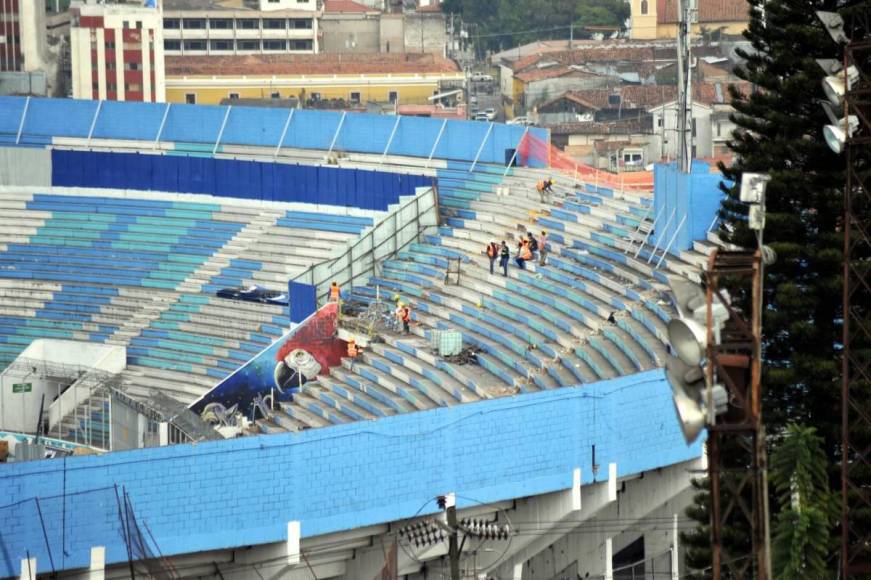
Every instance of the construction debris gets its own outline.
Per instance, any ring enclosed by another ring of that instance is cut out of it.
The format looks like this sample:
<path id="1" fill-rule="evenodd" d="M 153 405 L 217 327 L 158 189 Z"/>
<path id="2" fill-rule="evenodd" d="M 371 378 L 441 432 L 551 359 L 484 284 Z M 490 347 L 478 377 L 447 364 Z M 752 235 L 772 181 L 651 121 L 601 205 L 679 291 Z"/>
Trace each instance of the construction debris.
<path id="1" fill-rule="evenodd" d="M 477 355 L 477 350 L 470 347 L 466 347 L 457 354 L 443 357 L 443 360 L 450 363 L 459 365 L 474 364 L 478 364 Z"/>

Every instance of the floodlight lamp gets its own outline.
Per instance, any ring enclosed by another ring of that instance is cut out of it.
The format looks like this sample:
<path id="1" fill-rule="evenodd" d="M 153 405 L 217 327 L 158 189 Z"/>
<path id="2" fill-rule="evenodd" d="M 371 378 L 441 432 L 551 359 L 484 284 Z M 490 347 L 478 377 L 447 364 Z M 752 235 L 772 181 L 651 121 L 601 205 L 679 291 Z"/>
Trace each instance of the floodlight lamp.
<path id="1" fill-rule="evenodd" d="M 852 89 L 853 85 L 860 79 L 858 69 L 854 66 L 849 66 L 846 72 L 846 84 L 842 73 L 826 76 L 822 82 L 823 89 L 826 96 L 833 105 L 839 109 L 843 107 L 846 92 Z"/>
<path id="2" fill-rule="evenodd" d="M 826 125 L 823 130 L 823 134 L 826 142 L 830 149 L 837 154 L 842 153 L 847 140 L 855 133 L 859 126 L 858 116 L 851 115 L 845 120 L 841 120 L 838 124 Z"/>
<path id="3" fill-rule="evenodd" d="M 838 44 L 847 44 L 850 40 L 844 30 L 844 20 L 837 12 L 817 11 L 816 14 L 833 40 Z"/>
<path id="4" fill-rule="evenodd" d="M 699 365 L 705 357 L 707 346 L 707 328 L 693 319 L 673 318 L 667 326 L 667 333 L 669 341 L 678 358 L 687 365 Z"/>
<path id="5" fill-rule="evenodd" d="M 687 365 L 677 359 L 671 359 L 666 365 L 666 376 L 672 390 L 674 406 L 681 429 L 688 444 L 696 440 L 706 423 L 710 423 L 714 418 L 709 416 L 706 404 L 706 387 L 703 373 L 701 368 Z M 711 388 L 714 417 L 728 411 L 729 396 L 725 388 L 721 385 L 715 384 Z"/>
<path id="6" fill-rule="evenodd" d="M 770 180 L 770 176 L 766 174 L 746 172 L 742 174 L 740 190 L 740 201 L 747 203 L 762 203 L 767 185 Z"/>
<path id="7" fill-rule="evenodd" d="M 816 62 L 824 72 L 827 76 L 836 74 L 842 69 L 842 65 L 840 61 L 836 59 L 815 59 Z"/>

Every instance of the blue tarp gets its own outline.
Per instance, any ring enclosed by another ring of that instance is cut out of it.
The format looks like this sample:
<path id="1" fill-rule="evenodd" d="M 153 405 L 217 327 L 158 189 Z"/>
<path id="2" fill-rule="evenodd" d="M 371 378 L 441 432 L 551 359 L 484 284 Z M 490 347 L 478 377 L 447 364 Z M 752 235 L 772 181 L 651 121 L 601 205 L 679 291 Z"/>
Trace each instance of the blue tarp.
<path id="1" fill-rule="evenodd" d="M 52 152 L 52 184 L 58 186 L 150 190 L 172 192 L 209 194 L 214 196 L 274 201 L 311 203 L 379 210 L 385 210 L 401 196 L 415 194 L 415 188 L 431 185 L 432 179 L 427 176 L 330 167 L 320 167 L 198 157 L 60 150 L 55 148 Z"/>

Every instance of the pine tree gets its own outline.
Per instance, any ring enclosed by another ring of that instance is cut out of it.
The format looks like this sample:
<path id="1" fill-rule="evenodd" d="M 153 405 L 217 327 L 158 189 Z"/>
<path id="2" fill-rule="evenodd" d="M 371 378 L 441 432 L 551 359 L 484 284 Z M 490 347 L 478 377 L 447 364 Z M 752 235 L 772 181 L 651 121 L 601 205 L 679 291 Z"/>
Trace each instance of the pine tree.
<path id="1" fill-rule="evenodd" d="M 822 440 L 813 427 L 790 424 L 787 428 L 785 437 L 777 444 L 771 458 L 770 480 L 777 498 L 778 511 L 772 534 L 773 538 L 772 570 L 775 580 L 815 580 L 835 577 L 834 567 L 828 563 L 829 554 L 836 553 L 838 538 L 829 533 L 838 515 L 837 503 L 834 496 L 829 490 L 826 455 L 822 448 Z"/>

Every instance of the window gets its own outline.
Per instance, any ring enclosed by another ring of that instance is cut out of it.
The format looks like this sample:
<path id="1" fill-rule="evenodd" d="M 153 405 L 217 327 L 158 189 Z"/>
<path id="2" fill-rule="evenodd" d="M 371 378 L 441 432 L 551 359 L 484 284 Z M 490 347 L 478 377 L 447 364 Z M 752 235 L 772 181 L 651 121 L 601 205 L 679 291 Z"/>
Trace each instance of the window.
<path id="1" fill-rule="evenodd" d="M 163 18 L 163 29 L 180 29 L 180 19 L 176 18 Z"/>
<path id="2" fill-rule="evenodd" d="M 286 40 L 275 40 L 263 39 L 263 50 L 276 51 L 284 51 L 286 48 Z"/>
<path id="3" fill-rule="evenodd" d="M 290 25 L 292 29 L 312 29 L 312 19 L 290 19 Z"/>
<path id="4" fill-rule="evenodd" d="M 184 50 L 189 51 L 205 51 L 207 47 L 205 40 L 185 40 L 183 44 Z"/>
<path id="5" fill-rule="evenodd" d="M 396 91 L 389 91 L 388 98 L 390 103 L 396 103 L 398 99 L 398 92 Z"/>
<path id="6" fill-rule="evenodd" d="M 125 20 L 124 22 L 123 20 L 123 28 L 125 29 L 129 29 L 130 27 L 130 22 Z"/>
<path id="7" fill-rule="evenodd" d="M 313 41 L 309 39 L 307 40 L 290 40 L 290 50 L 301 51 L 311 51 L 313 46 Z"/>
<path id="8" fill-rule="evenodd" d="M 138 21 L 138 19 L 135 23 L 135 27 L 137 30 L 141 30 L 142 28 L 142 21 Z"/>
<path id="9" fill-rule="evenodd" d="M 107 92 L 116 92 L 117 90 L 117 85 L 114 83 L 107 83 Z"/>
<path id="10" fill-rule="evenodd" d="M 210 40 L 210 47 L 212 51 L 232 51 L 234 47 L 234 43 L 233 40 L 227 39 L 221 39 L 217 40 Z"/>
<path id="11" fill-rule="evenodd" d="M 696 119 L 692 119 L 691 132 L 692 137 L 696 137 L 697 132 Z"/>
<path id="12" fill-rule="evenodd" d="M 641 15 L 647 15 L 649 7 L 648 6 L 648 0 L 641 0 L 640 7 L 640 11 Z"/>
<path id="13" fill-rule="evenodd" d="M 125 62 L 124 65 L 124 69 L 127 70 L 134 71 L 139 70 L 139 63 L 133 62 Z"/>
<path id="14" fill-rule="evenodd" d="M 183 29 L 205 29 L 206 25 L 205 19 L 201 18 L 185 18 L 183 21 Z"/>
<path id="15" fill-rule="evenodd" d="M 164 49 L 167 51 L 181 51 L 181 41 L 177 40 L 164 40 Z"/>
<path id="16" fill-rule="evenodd" d="M 116 46 L 114 41 L 107 41 L 105 44 L 105 48 L 107 51 L 110 50 L 114 50 Z"/>
<path id="17" fill-rule="evenodd" d="M 253 19 L 250 18 L 246 19 L 236 19 L 236 28 L 246 30 L 254 30 L 259 29 L 259 19 Z"/>
<path id="18" fill-rule="evenodd" d="M 233 20 L 225 18 L 213 18 L 209 20 L 209 27 L 212 29 L 233 29 Z"/>
<path id="19" fill-rule="evenodd" d="M 229 99 L 234 100 L 238 100 L 239 98 L 239 93 L 230 92 L 228 96 L 229 96 Z"/>
<path id="20" fill-rule="evenodd" d="M 279 99 L 281 98 L 280 93 L 281 92 L 272 92 L 270 96 L 273 99 Z"/>
<path id="21" fill-rule="evenodd" d="M 136 83 L 125 83 L 125 92 L 140 92 L 141 90 L 141 85 Z"/>
<path id="22" fill-rule="evenodd" d="M 721 136 L 721 131 L 722 127 L 721 126 L 721 122 L 717 122 L 716 127 L 716 136 L 719 137 Z"/>
<path id="23" fill-rule="evenodd" d="M 350 101 L 355 103 L 359 103 L 360 101 L 360 92 L 354 91 L 350 93 Z"/>
<path id="24" fill-rule="evenodd" d="M 116 70 L 116 66 L 115 61 L 106 61 L 106 69 L 109 70 Z"/>
<path id="25" fill-rule="evenodd" d="M 657 120 L 657 127 L 663 127 L 663 119 L 662 117 L 658 117 Z"/>
<path id="26" fill-rule="evenodd" d="M 185 93 L 185 102 L 188 104 L 196 104 L 196 94 L 191 93 L 187 93 L 186 95 Z"/>
<path id="27" fill-rule="evenodd" d="M 243 51 L 256 51 L 260 50 L 260 40 L 237 40 L 237 46 L 238 50 Z"/>
<path id="28" fill-rule="evenodd" d="M 97 91 L 99 90 L 99 84 L 95 82 L 93 83 L 92 84 L 92 90 Z"/>
<path id="29" fill-rule="evenodd" d="M 282 29 L 280 30 L 286 29 L 286 20 L 282 18 L 283 19 L 273 18 L 268 18 L 263 20 L 263 29 L 268 29 L 273 30 Z"/>

